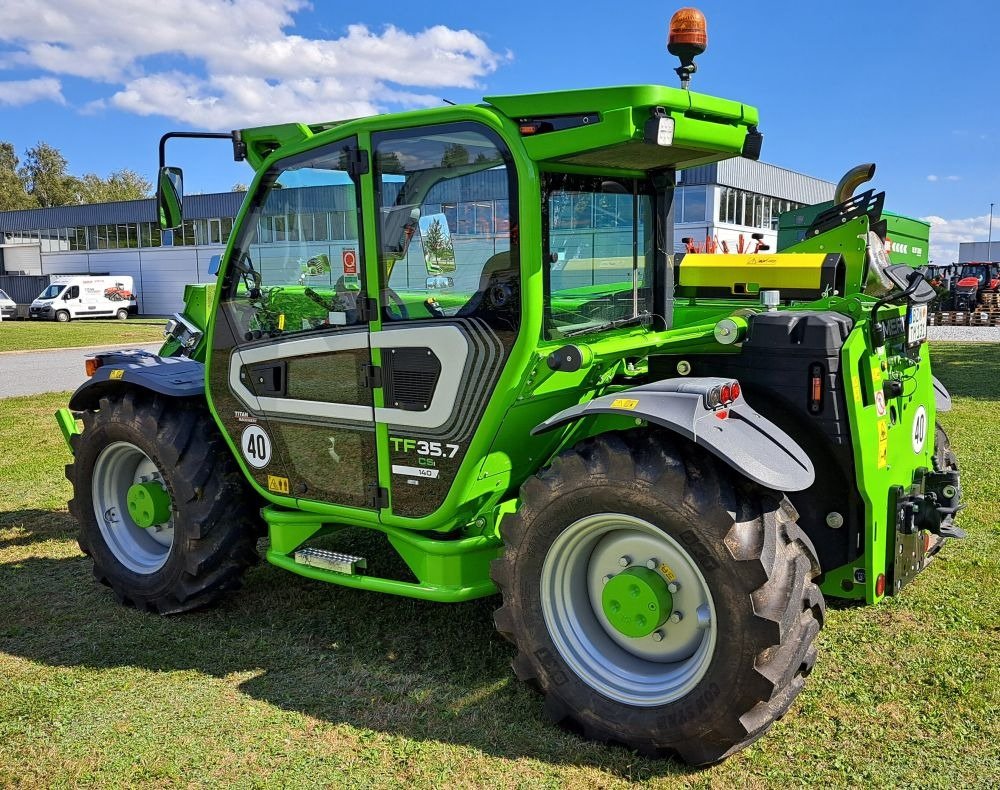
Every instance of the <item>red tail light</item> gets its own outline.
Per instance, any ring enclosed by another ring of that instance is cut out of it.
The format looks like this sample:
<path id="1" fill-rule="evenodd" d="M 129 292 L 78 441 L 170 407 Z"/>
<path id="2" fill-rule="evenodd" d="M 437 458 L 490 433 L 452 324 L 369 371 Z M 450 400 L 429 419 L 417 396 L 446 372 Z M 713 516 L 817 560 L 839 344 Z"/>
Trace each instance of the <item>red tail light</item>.
<path id="1" fill-rule="evenodd" d="M 733 401 L 732 392 L 732 388 L 730 384 L 727 384 L 722 386 L 721 393 L 721 399 L 723 403 L 729 403 Z"/>
<path id="2" fill-rule="evenodd" d="M 886 578 L 884 574 L 879 574 L 876 580 L 875 591 L 876 595 L 880 597 L 884 595 L 885 591 L 886 583 Z"/>
<path id="3" fill-rule="evenodd" d="M 740 385 L 738 381 L 734 381 L 731 386 L 731 390 L 732 398 L 734 401 L 738 399 L 741 393 L 741 389 Z"/>

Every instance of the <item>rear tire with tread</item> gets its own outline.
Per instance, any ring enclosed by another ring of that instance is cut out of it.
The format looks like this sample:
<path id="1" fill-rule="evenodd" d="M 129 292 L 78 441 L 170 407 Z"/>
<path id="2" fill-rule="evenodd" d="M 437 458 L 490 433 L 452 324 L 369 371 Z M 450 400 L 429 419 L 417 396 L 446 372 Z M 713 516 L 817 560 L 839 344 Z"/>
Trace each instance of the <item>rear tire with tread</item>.
<path id="1" fill-rule="evenodd" d="M 552 465 L 524 483 L 519 511 L 501 525 L 506 554 L 493 562 L 493 578 L 503 594 L 503 606 L 495 614 L 497 629 L 519 649 L 512 663 L 516 676 L 544 694 L 547 715 L 595 740 L 621 744 L 652 757 L 675 753 L 692 765 L 714 764 L 755 741 L 787 711 L 817 659 L 814 640 L 823 624 L 826 603 L 813 580 L 819 571 L 814 547 L 796 523 L 795 509 L 781 494 L 750 484 L 700 448 L 670 435 L 634 431 L 597 436 L 560 455 Z M 710 588 L 718 618 L 717 642 L 707 670 L 691 691 L 665 704 L 631 705 L 604 696 L 582 680 L 560 653 L 544 622 L 539 580 L 547 551 L 563 530 L 594 512 L 620 513 L 645 520 L 685 547 Z"/>
<path id="2" fill-rule="evenodd" d="M 132 390 L 118 396 L 102 398 L 98 409 L 83 412 L 84 431 L 72 438 L 74 461 L 65 468 L 75 494 L 68 507 L 80 526 L 79 546 L 93 561 L 95 578 L 111 587 L 120 602 L 147 611 L 170 614 L 208 606 L 226 592 L 239 587 L 244 571 L 258 560 L 255 548 L 259 531 L 258 503 L 203 403 L 187 400 L 170 399 L 141 390 Z M 127 442 L 142 450 L 156 466 L 171 500 L 174 536 L 165 564 L 152 573 L 135 573 L 120 562 L 102 535 L 93 503 L 92 474 L 101 451 L 116 442 Z"/>

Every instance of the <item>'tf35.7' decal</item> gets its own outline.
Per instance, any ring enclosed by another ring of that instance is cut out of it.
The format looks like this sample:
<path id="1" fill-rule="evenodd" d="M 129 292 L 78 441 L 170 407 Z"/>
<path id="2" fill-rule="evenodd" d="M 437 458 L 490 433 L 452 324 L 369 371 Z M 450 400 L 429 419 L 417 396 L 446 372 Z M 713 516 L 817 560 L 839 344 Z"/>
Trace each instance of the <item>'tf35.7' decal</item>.
<path id="1" fill-rule="evenodd" d="M 453 458 L 460 449 L 460 445 L 456 444 L 420 440 L 398 437 L 390 437 L 393 452 L 414 453 L 418 455 L 439 458 Z"/>

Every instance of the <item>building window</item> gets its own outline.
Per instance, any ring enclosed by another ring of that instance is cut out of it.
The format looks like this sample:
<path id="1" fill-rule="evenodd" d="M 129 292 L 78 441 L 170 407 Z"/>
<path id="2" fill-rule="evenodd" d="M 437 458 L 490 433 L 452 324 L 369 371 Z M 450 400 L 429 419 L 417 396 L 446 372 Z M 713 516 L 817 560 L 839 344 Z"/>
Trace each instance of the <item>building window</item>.
<path id="1" fill-rule="evenodd" d="M 706 204 L 707 196 L 706 187 L 702 186 L 690 186 L 677 191 L 683 196 L 680 214 L 681 222 L 687 223 L 692 222 L 704 222 L 706 219 Z"/>

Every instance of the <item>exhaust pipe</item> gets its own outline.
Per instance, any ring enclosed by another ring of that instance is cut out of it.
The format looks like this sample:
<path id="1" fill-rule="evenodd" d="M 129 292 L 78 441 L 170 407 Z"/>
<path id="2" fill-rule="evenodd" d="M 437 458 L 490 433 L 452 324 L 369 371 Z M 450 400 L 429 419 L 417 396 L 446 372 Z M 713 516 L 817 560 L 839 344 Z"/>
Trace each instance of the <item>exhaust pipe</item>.
<path id="1" fill-rule="evenodd" d="M 838 205 L 849 199 L 854 193 L 857 187 L 873 178 L 876 168 L 875 163 L 866 163 L 851 168 L 840 180 L 836 186 L 834 200 L 834 205 Z"/>

